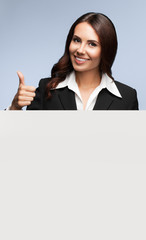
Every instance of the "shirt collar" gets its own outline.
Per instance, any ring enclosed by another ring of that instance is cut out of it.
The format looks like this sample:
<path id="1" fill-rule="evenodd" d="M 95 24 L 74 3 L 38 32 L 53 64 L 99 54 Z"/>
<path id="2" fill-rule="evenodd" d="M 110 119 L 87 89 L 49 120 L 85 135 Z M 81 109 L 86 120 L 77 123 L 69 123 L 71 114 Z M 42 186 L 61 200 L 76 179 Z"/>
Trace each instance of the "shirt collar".
<path id="1" fill-rule="evenodd" d="M 101 89 L 100 90 L 100 91 L 105 88 L 107 88 L 109 92 L 110 92 L 114 95 L 118 97 L 122 98 L 122 97 L 115 83 L 108 75 L 104 73 L 103 75 L 102 73 L 102 78 L 100 84 L 97 88 Z M 77 84 L 75 76 L 75 72 L 74 71 L 70 73 L 63 82 L 61 82 L 57 85 L 56 89 L 67 87 L 73 91 L 79 96 L 80 96 L 80 92 Z"/>

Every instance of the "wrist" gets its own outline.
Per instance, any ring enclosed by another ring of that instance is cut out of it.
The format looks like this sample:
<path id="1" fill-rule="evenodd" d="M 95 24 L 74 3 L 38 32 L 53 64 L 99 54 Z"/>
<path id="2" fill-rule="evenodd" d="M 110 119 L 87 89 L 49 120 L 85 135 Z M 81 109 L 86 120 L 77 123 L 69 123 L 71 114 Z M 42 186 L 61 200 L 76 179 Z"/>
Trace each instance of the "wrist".
<path id="1" fill-rule="evenodd" d="M 12 104 L 9 109 L 12 110 L 22 110 L 22 107 L 17 106 L 14 104 Z"/>

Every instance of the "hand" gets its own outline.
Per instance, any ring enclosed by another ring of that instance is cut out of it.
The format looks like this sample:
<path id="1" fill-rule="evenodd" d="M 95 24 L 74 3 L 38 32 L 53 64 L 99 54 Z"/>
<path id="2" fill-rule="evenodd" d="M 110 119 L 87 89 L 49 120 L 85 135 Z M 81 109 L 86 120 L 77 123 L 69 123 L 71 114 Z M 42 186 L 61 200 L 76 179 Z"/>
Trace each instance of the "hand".
<path id="1" fill-rule="evenodd" d="M 22 73 L 19 71 L 18 70 L 17 74 L 19 78 L 19 85 L 18 90 L 13 100 L 11 105 L 10 110 L 20 110 L 25 106 L 26 106 L 30 105 L 33 100 L 35 96 L 35 89 L 36 91 L 35 87 L 30 86 L 26 86 L 24 81 L 24 77 Z"/>

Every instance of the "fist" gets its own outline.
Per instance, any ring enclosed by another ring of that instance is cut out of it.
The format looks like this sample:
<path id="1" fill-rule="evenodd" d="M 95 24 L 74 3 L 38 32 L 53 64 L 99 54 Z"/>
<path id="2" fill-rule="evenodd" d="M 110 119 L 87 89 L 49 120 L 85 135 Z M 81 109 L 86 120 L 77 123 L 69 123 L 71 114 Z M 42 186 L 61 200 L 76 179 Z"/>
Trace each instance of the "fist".
<path id="1" fill-rule="evenodd" d="M 24 81 L 24 77 L 22 73 L 19 71 L 18 70 L 17 74 L 19 78 L 19 83 L 18 90 L 13 100 L 11 105 L 10 110 L 20 110 L 25 106 L 26 106 L 30 105 L 33 100 L 35 96 L 35 92 L 36 88 L 32 86 L 26 86 Z"/>

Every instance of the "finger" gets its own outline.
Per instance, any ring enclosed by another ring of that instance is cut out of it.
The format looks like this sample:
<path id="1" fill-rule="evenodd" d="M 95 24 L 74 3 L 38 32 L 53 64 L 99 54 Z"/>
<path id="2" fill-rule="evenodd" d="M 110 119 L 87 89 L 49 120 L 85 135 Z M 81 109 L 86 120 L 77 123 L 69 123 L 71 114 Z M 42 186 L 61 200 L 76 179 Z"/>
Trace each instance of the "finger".
<path id="1" fill-rule="evenodd" d="M 24 79 L 24 75 L 19 71 L 17 71 L 17 74 L 19 78 L 19 86 L 20 84 L 25 85 Z"/>
<path id="2" fill-rule="evenodd" d="M 31 104 L 31 101 L 18 101 L 18 106 L 22 107 L 27 106 Z"/>
<path id="3" fill-rule="evenodd" d="M 22 90 L 24 90 L 30 92 L 35 92 L 36 88 L 32 86 L 21 85 L 19 89 Z"/>
<path id="4" fill-rule="evenodd" d="M 18 96 L 18 101 L 33 101 L 34 98 L 32 97 L 22 96 Z"/>
<path id="5" fill-rule="evenodd" d="M 24 90 L 19 90 L 19 95 L 21 96 L 34 97 L 35 97 L 36 93 L 35 95 L 35 92 L 26 91 Z"/>

